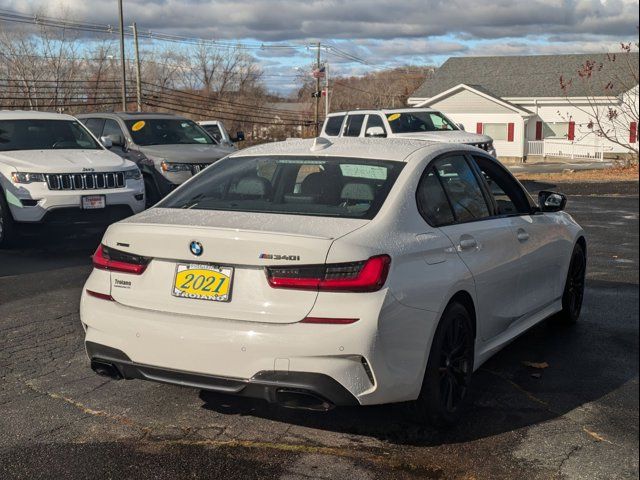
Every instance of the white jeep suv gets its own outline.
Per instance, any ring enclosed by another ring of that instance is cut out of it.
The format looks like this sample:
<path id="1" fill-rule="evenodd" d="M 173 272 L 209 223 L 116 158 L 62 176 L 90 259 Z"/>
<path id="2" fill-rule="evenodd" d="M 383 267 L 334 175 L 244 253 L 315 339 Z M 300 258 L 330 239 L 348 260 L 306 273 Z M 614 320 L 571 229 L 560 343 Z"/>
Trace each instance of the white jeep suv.
<path id="1" fill-rule="evenodd" d="M 74 117 L 67 115 L 29 111 L 0 111 L 0 248 L 9 246 L 16 237 L 18 224 L 44 224 L 66 226 L 70 224 L 107 225 L 144 209 L 144 186 L 139 169 L 133 162 L 125 160 L 105 149 L 87 129 Z"/>
<path id="2" fill-rule="evenodd" d="M 399 138 L 428 141 L 442 143 L 451 143 L 471 145 L 482 149 L 491 155 L 496 156 L 492 137 L 482 134 L 466 132 L 462 126 L 454 122 L 441 112 L 430 108 L 403 108 L 401 109 L 371 110 L 360 110 L 330 113 L 326 118 L 321 133 L 322 137 L 366 137 Z"/>

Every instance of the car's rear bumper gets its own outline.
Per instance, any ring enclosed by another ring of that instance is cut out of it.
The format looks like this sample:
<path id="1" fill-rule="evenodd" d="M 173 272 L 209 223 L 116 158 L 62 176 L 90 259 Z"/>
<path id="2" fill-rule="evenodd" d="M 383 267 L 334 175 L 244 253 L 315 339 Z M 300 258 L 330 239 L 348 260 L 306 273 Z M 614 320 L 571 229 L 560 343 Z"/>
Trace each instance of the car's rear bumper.
<path id="1" fill-rule="evenodd" d="M 359 404 L 356 398 L 338 382 L 327 375 L 311 372 L 269 371 L 259 371 L 250 379 L 231 378 L 187 372 L 134 363 L 124 352 L 113 348 L 87 341 L 86 346 L 87 353 L 91 360 L 93 369 L 100 374 L 125 379 L 141 379 L 201 389 L 226 394 L 261 399 L 288 407 L 316 410 L 327 410 L 335 406 L 353 406 Z M 112 367 L 116 370 L 110 370 L 105 367 Z"/>
<path id="2" fill-rule="evenodd" d="M 407 307 L 398 302 L 386 291 L 364 294 L 357 303 L 350 294 L 336 294 L 326 301 L 352 313 L 359 312 L 359 321 L 344 325 L 326 325 L 295 322 L 287 324 L 229 320 L 221 318 L 169 313 L 131 307 L 90 296 L 84 291 L 79 313 L 86 332 L 87 345 L 96 344 L 120 351 L 126 357 L 105 360 L 117 360 L 123 367 L 123 376 L 185 384 L 183 380 L 167 376 L 166 372 L 178 372 L 182 375 L 194 375 L 202 388 L 221 391 L 212 378 L 234 379 L 244 387 L 238 389 L 241 395 L 256 396 L 251 392 L 268 371 L 277 378 L 276 388 L 291 386 L 283 378 L 299 383 L 300 372 L 325 376 L 339 385 L 362 405 L 397 402 L 415 399 L 419 393 L 435 321 L 435 314 Z M 94 272 L 85 287 L 99 292 L 109 272 Z M 308 389 L 335 404 L 349 404 L 322 390 L 312 385 Z M 318 306 L 323 302 L 320 298 L 309 315 L 323 316 Z M 88 347 L 89 357 L 101 358 Z M 266 398 L 273 393 L 263 393 L 257 396 Z"/>

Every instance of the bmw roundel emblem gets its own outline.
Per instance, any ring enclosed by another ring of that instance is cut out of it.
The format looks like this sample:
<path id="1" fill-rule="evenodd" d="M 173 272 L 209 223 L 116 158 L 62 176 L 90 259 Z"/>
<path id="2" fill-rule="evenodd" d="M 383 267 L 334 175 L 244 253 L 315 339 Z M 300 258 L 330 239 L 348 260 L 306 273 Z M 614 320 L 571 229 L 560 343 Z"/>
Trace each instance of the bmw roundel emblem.
<path id="1" fill-rule="evenodd" d="M 192 241 L 190 244 L 190 250 L 192 254 L 196 256 L 200 256 L 203 252 L 203 247 L 201 243 L 196 241 Z"/>

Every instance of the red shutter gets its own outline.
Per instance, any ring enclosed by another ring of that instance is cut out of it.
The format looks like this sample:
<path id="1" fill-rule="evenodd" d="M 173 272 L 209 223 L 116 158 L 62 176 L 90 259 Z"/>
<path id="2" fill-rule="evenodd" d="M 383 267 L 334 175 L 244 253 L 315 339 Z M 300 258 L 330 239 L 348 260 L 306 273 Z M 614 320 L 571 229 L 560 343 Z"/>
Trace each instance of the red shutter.
<path id="1" fill-rule="evenodd" d="M 507 141 L 509 142 L 513 142 L 514 140 L 514 130 L 515 124 L 513 123 L 508 123 Z"/>
<path id="2" fill-rule="evenodd" d="M 572 142 L 575 138 L 575 122 L 571 121 L 570 123 L 569 121 L 568 132 L 568 140 L 572 140 Z"/>
<path id="3" fill-rule="evenodd" d="M 476 126 L 476 133 L 481 134 L 483 133 L 483 124 L 479 122 L 478 122 Z"/>
<path id="4" fill-rule="evenodd" d="M 629 141 L 631 144 L 636 143 L 636 142 L 638 138 L 638 127 L 637 122 L 631 122 L 630 125 L 630 130 Z"/>
<path id="5" fill-rule="evenodd" d="M 543 138 L 543 122 L 541 121 L 537 121 L 536 123 L 536 127 L 535 140 L 542 140 Z"/>

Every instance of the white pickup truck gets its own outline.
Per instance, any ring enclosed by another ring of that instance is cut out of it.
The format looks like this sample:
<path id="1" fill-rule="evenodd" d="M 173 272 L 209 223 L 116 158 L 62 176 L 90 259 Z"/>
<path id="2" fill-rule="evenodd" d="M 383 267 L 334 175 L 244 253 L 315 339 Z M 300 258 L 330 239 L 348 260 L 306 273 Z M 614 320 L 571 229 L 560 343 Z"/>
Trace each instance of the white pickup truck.
<path id="1" fill-rule="evenodd" d="M 321 136 L 330 138 L 335 137 L 374 137 L 405 138 L 446 143 L 455 143 L 472 145 L 483 149 L 492 156 L 496 154 L 492 138 L 486 135 L 467 132 L 457 124 L 445 116 L 442 112 L 427 108 L 407 108 L 403 109 L 373 110 L 360 110 L 332 113 L 327 116 L 322 129 Z"/>
<path id="2" fill-rule="evenodd" d="M 238 131 L 235 137 L 231 137 L 222 122 L 217 120 L 204 120 L 197 123 L 208 132 L 220 145 L 237 150 L 236 142 L 242 141 L 245 139 L 243 131 Z"/>

